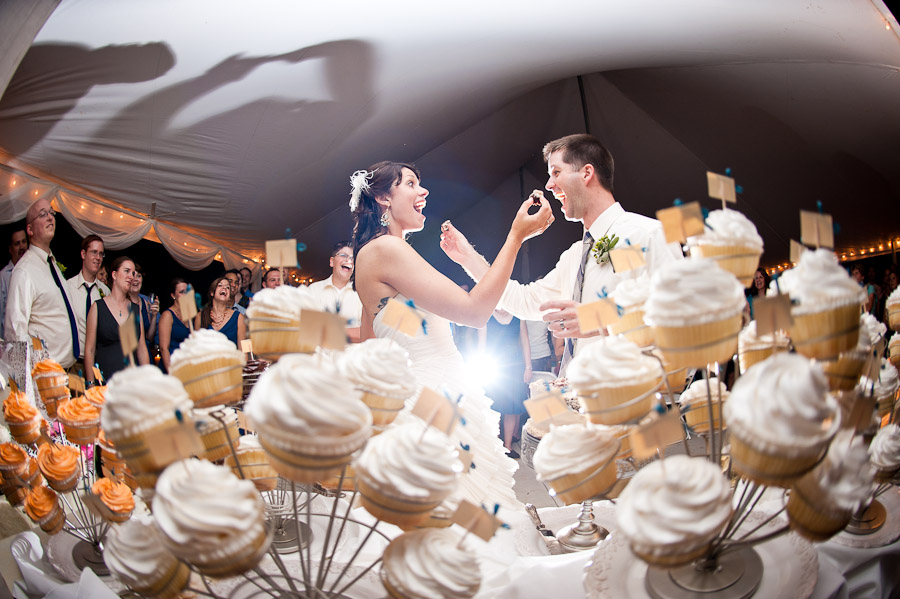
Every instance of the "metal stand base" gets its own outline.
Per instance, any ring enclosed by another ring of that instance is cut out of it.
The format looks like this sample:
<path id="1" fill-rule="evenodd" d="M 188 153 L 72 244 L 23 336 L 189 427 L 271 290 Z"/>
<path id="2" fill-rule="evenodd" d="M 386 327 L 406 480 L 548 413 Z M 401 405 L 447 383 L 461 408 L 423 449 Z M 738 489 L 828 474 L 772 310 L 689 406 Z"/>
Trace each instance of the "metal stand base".
<path id="1" fill-rule="evenodd" d="M 272 547 L 280 554 L 287 554 L 296 552 L 299 548 L 306 549 L 311 541 L 313 536 L 311 528 L 304 522 L 299 522 L 300 536 L 298 540 L 297 529 L 297 522 L 291 517 L 282 517 L 280 523 L 276 522 L 275 525 Z"/>
<path id="2" fill-rule="evenodd" d="M 75 544 L 72 550 L 72 559 L 76 566 L 81 570 L 89 568 L 98 576 L 109 576 L 110 572 L 106 566 L 104 561 L 102 552 L 99 547 L 83 540 Z"/>
<path id="3" fill-rule="evenodd" d="M 721 555 L 713 568 L 706 568 L 701 560 L 690 565 L 668 570 L 651 566 L 646 573 L 645 585 L 649 595 L 654 599 L 686 599 L 698 597 L 721 599 L 747 599 L 755 593 L 762 579 L 763 569 L 762 561 L 757 552 L 751 548 L 743 548 Z"/>
<path id="4" fill-rule="evenodd" d="M 578 522 L 563 528 L 557 534 L 557 538 L 562 548 L 568 552 L 584 551 L 594 549 L 599 542 L 607 538 L 609 531 L 595 523 L 592 510 L 592 500 L 586 500 L 582 504 Z"/>
<path id="5" fill-rule="evenodd" d="M 852 534 L 861 535 L 871 534 L 879 530 L 884 524 L 886 520 L 886 510 L 883 504 L 876 499 L 867 509 L 860 513 L 854 514 L 844 531 Z"/>

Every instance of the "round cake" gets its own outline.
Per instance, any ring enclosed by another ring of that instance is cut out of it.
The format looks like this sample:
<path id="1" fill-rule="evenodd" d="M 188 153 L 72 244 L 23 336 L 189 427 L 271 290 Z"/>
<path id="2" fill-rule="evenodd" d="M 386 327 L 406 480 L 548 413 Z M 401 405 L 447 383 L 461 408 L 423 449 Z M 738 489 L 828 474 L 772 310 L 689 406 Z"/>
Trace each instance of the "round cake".
<path id="1" fill-rule="evenodd" d="M 214 577 L 238 575 L 254 567 L 263 556 L 271 541 L 265 526 L 265 505 L 253 483 L 236 477 L 230 469 L 202 460 L 189 459 L 171 464 L 158 479 L 152 504 L 154 516 L 163 534 L 163 543 L 177 557 L 189 563 L 202 573 Z"/>
<path id="2" fill-rule="evenodd" d="M 371 432 L 372 415 L 369 409 L 360 399 L 360 393 L 341 375 L 332 362 L 310 355 L 293 354 L 285 356 L 260 377 L 246 404 L 246 414 L 256 427 L 261 445 L 269 456 L 272 466 L 284 477 L 297 482 L 311 483 L 326 479 L 339 473 L 351 460 L 352 455 L 364 445 Z"/>
<path id="3" fill-rule="evenodd" d="M 431 511 L 455 490 L 462 465 L 458 458 L 458 453 L 449 437 L 436 429 L 418 423 L 393 426 L 380 435 L 372 438 L 353 463 L 357 474 L 356 483 L 363 507 L 375 517 L 406 529 L 412 528 L 426 521 Z"/>
<path id="4" fill-rule="evenodd" d="M 585 412 L 592 422 L 609 425 L 618 424 L 641 418 L 651 410 L 656 400 L 654 390 L 659 387 L 664 372 L 658 360 L 643 354 L 637 345 L 623 337 L 602 337 L 597 341 L 581 348 L 570 364 L 567 373 L 569 383 L 581 400 Z"/>
<path id="5" fill-rule="evenodd" d="M 705 367 L 712 362 L 724 362 L 731 359 L 737 348 L 737 338 L 742 325 L 741 319 L 746 302 L 742 287 L 731 273 L 719 268 L 713 261 L 698 259 L 677 261 L 654 273 L 651 278 L 650 293 L 646 303 L 644 319 L 653 329 L 654 339 L 668 370 L 686 367 Z"/>
<path id="6" fill-rule="evenodd" d="M 620 531 L 628 540 L 633 552 L 642 559 L 653 565 L 665 567 L 673 567 L 689 563 L 700 557 L 708 550 L 713 539 L 724 529 L 732 514 L 732 494 L 729 481 L 715 465 L 702 458 L 677 455 L 654 462 L 639 470 L 619 497 L 616 513 L 616 518 Z"/>
<path id="7" fill-rule="evenodd" d="M 835 399 L 828 394 L 826 380 L 819 366 L 799 354 L 777 353 L 766 359 L 737 380 L 723 411 L 730 432 L 732 461 L 734 468 L 742 475 L 759 483 L 786 487 L 816 464 L 840 426 L 840 413 Z"/>
<path id="8" fill-rule="evenodd" d="M 478 562 L 472 551 L 459 547 L 460 535 L 448 529 L 423 529 L 404 533 L 391 541 L 384 553 L 381 570 L 381 578 L 388 595 L 393 599 L 470 599 L 477 594 L 482 580 Z"/>
<path id="9" fill-rule="evenodd" d="M 182 382 L 195 407 L 201 408 L 236 402 L 242 398 L 242 371 L 244 363 L 244 355 L 223 333 L 210 329 L 200 329 L 192 332 L 171 355 L 170 373 Z"/>
<path id="10" fill-rule="evenodd" d="M 617 471 L 615 461 L 620 448 L 620 442 L 610 429 L 588 424 L 577 425 L 551 426 L 550 432 L 544 435 L 534 455 L 533 461 L 538 480 L 547 483 L 555 495 L 567 505 L 590 499 L 608 490 L 615 484 Z"/>
<path id="11" fill-rule="evenodd" d="M 708 258 L 714 260 L 723 269 L 733 274 L 744 288 L 750 286 L 763 251 L 763 241 L 754 224 L 740 212 L 728 209 L 710 211 L 705 220 L 705 229 L 702 235 L 688 238 L 691 258 Z"/>
<path id="12" fill-rule="evenodd" d="M 104 560 L 112 575 L 131 590 L 143 596 L 158 599 L 171 599 L 177 596 L 188 584 L 191 574 L 187 564 L 178 560 L 163 544 L 162 535 L 153 517 L 149 515 L 135 516 L 121 525 L 111 527 L 104 545 Z"/>

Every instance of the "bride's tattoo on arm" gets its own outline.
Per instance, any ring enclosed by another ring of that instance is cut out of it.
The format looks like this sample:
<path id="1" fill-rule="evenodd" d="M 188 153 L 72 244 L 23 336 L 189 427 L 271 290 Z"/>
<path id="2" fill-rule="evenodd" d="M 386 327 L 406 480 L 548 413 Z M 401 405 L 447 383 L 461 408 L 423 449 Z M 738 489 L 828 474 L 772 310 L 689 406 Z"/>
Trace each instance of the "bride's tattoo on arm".
<path id="1" fill-rule="evenodd" d="M 376 313 L 378 312 L 385 307 L 390 298 L 388 297 L 383 297 L 379 302 L 376 309 Z"/>

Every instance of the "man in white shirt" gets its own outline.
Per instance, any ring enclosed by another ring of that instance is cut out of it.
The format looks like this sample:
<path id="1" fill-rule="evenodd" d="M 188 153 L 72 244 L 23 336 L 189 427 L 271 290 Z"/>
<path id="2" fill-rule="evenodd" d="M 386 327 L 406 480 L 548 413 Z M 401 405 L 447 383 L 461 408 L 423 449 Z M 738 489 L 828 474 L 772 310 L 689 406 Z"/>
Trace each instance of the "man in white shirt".
<path id="1" fill-rule="evenodd" d="M 56 215 L 47 199 L 40 199 L 29 208 L 26 217 L 26 230 L 30 247 L 14 268 L 11 278 L 5 318 L 5 328 L 10 340 L 27 341 L 34 337 L 42 339 L 52 358 L 66 368 L 72 366 L 80 354 L 77 326 L 63 278 L 50 249 L 50 243 L 55 235 Z"/>
<path id="2" fill-rule="evenodd" d="M 82 267 L 78 274 L 66 281 L 68 291 L 76 321 L 81 351 L 79 358 L 83 357 L 87 315 L 93 302 L 97 301 L 110 293 L 110 289 L 97 278 L 105 256 L 104 243 L 100 237 L 92 234 L 83 239 L 81 246 Z"/>
<path id="3" fill-rule="evenodd" d="M 555 267 L 541 279 L 526 285 L 510 280 L 498 305 L 520 319 L 547 321 L 555 336 L 569 339 L 563 361 L 563 367 L 586 338 L 598 336 L 600 332 L 582 333 L 577 322 L 576 308 L 579 303 L 593 301 L 614 289 L 621 277 L 616 275 L 605 253 L 596 251 L 597 242 L 606 243 L 618 236 L 616 247 L 634 246 L 646 249 L 645 258 L 651 273 L 662 265 L 682 256 L 677 244 L 666 244 L 661 224 L 654 219 L 625 211 L 613 196 L 614 163 L 612 156 L 599 140 L 587 134 L 575 134 L 545 144 L 543 151 L 549 177 L 545 187 L 560 201 L 566 220 L 583 223 L 585 236 L 562 253 Z M 442 235 L 441 246 L 450 258 L 465 268 L 474 279 L 479 280 L 487 271 L 490 265 L 474 249 L 460 232 L 448 224 Z"/>
<path id="4" fill-rule="evenodd" d="M 310 284 L 308 288 L 311 293 L 318 298 L 322 310 L 340 315 L 348 322 L 346 331 L 348 336 L 353 343 L 359 342 L 362 306 L 357 294 L 353 289 L 350 281 L 354 266 L 353 259 L 353 253 L 347 242 L 340 242 L 333 247 L 329 264 L 332 269 L 332 275 L 326 279 Z"/>
<path id="5" fill-rule="evenodd" d="M 10 261 L 0 272 L 0 338 L 6 339 L 4 326 L 6 303 L 12 271 L 15 265 L 28 249 L 28 242 L 26 233 L 24 229 L 18 229 L 11 232 L 9 246 Z"/>
<path id="6" fill-rule="evenodd" d="M 277 268 L 271 268 L 264 273 L 261 283 L 262 288 L 274 288 L 282 285 L 282 277 L 281 270 Z"/>

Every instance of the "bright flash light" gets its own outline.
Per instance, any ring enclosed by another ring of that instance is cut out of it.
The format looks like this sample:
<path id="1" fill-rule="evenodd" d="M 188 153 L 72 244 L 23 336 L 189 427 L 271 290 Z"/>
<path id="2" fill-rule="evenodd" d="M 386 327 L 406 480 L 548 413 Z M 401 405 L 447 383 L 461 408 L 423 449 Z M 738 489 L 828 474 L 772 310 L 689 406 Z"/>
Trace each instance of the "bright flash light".
<path id="1" fill-rule="evenodd" d="M 483 388 L 491 384 L 498 376 L 498 372 L 499 364 L 492 355 L 485 352 L 474 352 L 469 354 L 466 361 L 468 374 L 473 383 Z"/>

